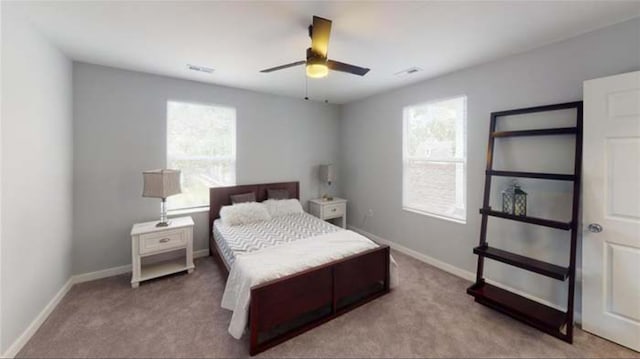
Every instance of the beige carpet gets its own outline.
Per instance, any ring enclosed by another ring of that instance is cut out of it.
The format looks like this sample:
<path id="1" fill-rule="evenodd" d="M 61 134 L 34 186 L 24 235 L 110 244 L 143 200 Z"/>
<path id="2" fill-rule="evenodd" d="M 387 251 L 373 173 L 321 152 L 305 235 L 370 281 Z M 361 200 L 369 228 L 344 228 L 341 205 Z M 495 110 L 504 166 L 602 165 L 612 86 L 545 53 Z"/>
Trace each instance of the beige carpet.
<path id="1" fill-rule="evenodd" d="M 577 329 L 572 346 L 475 303 L 464 291 L 471 283 L 398 253 L 394 253 L 401 272 L 401 286 L 385 296 L 339 318 L 263 353 L 261 357 L 631 357 L 640 358 L 639 354 Z M 221 274 L 212 259 L 208 257 L 196 261 L 196 271 L 190 275 L 176 275 L 145 283 L 135 290 L 130 288 L 128 274 L 76 285 L 20 353 L 18 357 L 234 357 L 247 356 L 248 340 L 236 341 L 226 332 L 231 313 L 219 307 L 224 284 Z"/>

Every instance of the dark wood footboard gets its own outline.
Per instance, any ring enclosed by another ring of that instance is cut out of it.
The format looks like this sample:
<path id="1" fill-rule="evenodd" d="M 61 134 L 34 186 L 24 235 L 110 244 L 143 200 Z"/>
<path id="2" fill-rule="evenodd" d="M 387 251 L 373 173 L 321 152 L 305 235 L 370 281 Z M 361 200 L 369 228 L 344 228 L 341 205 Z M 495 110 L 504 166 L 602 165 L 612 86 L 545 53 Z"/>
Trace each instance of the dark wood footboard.
<path id="1" fill-rule="evenodd" d="M 373 249 L 259 285 L 251 288 L 250 319 L 250 354 L 254 355 L 337 317 L 363 304 L 389 292 L 390 276 L 389 270 L 390 252 L 388 246 L 381 246 Z"/>

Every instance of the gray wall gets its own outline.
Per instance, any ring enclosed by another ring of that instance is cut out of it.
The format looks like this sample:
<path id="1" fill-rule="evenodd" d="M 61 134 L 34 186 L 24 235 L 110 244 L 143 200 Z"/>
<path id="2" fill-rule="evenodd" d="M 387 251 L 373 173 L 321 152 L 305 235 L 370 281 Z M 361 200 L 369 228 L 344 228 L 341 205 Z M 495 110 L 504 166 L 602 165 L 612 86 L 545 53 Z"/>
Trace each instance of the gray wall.
<path id="1" fill-rule="evenodd" d="M 444 262 L 471 272 L 475 272 L 476 258 L 471 251 L 478 241 L 480 225 L 478 210 L 482 202 L 485 160 L 490 112 L 500 110 L 579 100 L 582 96 L 582 81 L 640 69 L 640 20 L 636 19 L 532 51 L 422 82 L 343 106 L 341 116 L 341 150 L 342 192 L 350 200 L 349 223 L 354 226 Z M 462 94 L 468 96 L 468 181 L 467 224 L 460 224 L 402 211 L 402 110 L 404 106 Z M 538 229 L 525 225 L 515 226 L 504 221 L 491 219 L 489 241 L 497 246 L 560 264 L 567 263 L 569 232 Z M 565 285 L 500 264 L 488 263 L 487 274 L 489 278 L 563 306 L 566 299 Z M 573 158 L 560 143 L 525 141 L 519 144 L 524 151 L 514 157 L 503 159 L 506 166 L 519 163 L 522 168 L 566 169 L 570 173 Z M 530 182 L 524 184 L 531 194 L 531 214 L 568 217 L 567 207 L 548 205 L 547 200 L 568 198 L 568 187 L 557 184 L 534 184 Z M 566 121 L 568 114 L 556 114 L 551 120 Z M 365 219 L 368 209 L 373 209 L 374 217 Z M 515 143 L 509 143 L 502 150 L 515 149 Z M 533 152 L 541 144 L 542 151 Z"/>
<path id="2" fill-rule="evenodd" d="M 1 320 L 0 353 L 5 352 L 63 286 L 71 274 L 72 218 L 72 93 L 71 86 L 72 64 L 43 38 L 32 30 L 10 4 L 2 3 L 2 131 L 1 135 L 2 193 L 1 209 L 2 217 L 1 238 Z"/>
<path id="3" fill-rule="evenodd" d="M 127 264 L 131 262 L 129 230 L 134 222 L 155 220 L 159 214 L 159 201 L 141 197 L 142 185 L 142 170 L 166 166 L 166 100 L 178 100 L 231 106 L 237 108 L 237 184 L 299 180 L 303 202 L 318 195 L 317 166 L 322 163 L 337 162 L 339 151 L 338 145 L 339 111 L 337 106 L 170 78 L 81 63 L 74 63 L 74 258 L 73 273 L 83 273 Z M 207 213 L 192 214 L 196 224 L 194 246 L 196 250 L 208 248 Z"/>

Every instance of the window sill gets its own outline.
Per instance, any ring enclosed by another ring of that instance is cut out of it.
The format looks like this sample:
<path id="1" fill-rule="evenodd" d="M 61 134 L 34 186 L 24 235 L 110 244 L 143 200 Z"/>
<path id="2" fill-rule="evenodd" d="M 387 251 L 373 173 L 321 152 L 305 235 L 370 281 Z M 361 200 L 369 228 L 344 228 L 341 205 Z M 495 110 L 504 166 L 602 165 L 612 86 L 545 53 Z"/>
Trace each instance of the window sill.
<path id="1" fill-rule="evenodd" d="M 204 207 L 199 207 L 180 209 L 170 210 L 166 213 L 168 217 L 173 217 L 183 215 L 191 214 L 208 212 L 209 210 L 209 206 L 202 206 Z"/>
<path id="2" fill-rule="evenodd" d="M 453 222 L 461 224 L 466 224 L 466 219 L 462 219 L 440 215 L 420 210 L 407 207 L 405 207 L 401 208 L 405 211 L 414 213 L 439 219 Z"/>

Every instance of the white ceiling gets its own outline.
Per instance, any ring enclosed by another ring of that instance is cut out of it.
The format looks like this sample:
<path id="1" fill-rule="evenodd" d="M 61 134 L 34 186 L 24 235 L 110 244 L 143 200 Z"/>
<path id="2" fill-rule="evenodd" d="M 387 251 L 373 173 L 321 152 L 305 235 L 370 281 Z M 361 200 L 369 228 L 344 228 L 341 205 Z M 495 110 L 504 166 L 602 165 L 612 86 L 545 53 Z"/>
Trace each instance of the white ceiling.
<path id="1" fill-rule="evenodd" d="M 303 66 L 268 74 L 258 73 L 261 69 L 304 59 L 306 49 L 311 44 L 306 31 L 313 14 L 334 20 L 328 57 L 372 69 L 365 77 L 333 72 L 325 79 L 309 79 L 309 95 L 313 100 L 346 103 L 386 90 L 548 44 L 640 15 L 640 2 L 617 2 L 611 1 L 577 2 L 510 1 L 500 2 L 302 2 L 164 2 L 130 1 L 50 2 L 9 4 L 23 11 L 43 34 L 74 60 L 296 97 L 304 97 L 305 79 Z M 216 68 L 213 74 L 198 73 L 186 69 L 186 63 Z M 393 74 L 414 66 L 420 67 L 424 71 L 402 78 Z"/>

